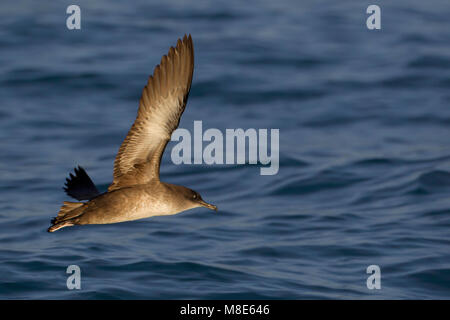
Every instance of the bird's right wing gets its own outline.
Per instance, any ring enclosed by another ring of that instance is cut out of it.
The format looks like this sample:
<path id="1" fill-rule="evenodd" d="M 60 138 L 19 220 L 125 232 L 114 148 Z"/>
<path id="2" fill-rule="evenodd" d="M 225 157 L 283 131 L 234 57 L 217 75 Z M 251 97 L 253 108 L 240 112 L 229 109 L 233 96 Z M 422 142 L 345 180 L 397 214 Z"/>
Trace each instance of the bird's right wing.
<path id="1" fill-rule="evenodd" d="M 192 38 L 185 35 L 183 40 L 178 40 L 176 48 L 171 47 L 168 54 L 163 56 L 160 65 L 156 66 L 153 75 L 149 77 L 148 82 L 143 91 L 136 119 L 121 146 L 115 160 L 114 167 L 114 177 L 113 182 L 107 190 L 110 191 L 127 186 L 145 183 L 153 179 L 159 180 L 159 171 L 160 163 L 165 147 L 170 139 L 172 132 L 177 128 L 186 104 L 191 85 L 194 66 L 194 56 Z"/>
<path id="2" fill-rule="evenodd" d="M 99 195 L 100 193 L 84 169 L 80 166 L 74 169 L 75 176 L 71 172 L 69 178 L 66 178 L 66 182 L 64 188 L 66 194 L 80 201 L 83 200 L 89 200 Z"/>

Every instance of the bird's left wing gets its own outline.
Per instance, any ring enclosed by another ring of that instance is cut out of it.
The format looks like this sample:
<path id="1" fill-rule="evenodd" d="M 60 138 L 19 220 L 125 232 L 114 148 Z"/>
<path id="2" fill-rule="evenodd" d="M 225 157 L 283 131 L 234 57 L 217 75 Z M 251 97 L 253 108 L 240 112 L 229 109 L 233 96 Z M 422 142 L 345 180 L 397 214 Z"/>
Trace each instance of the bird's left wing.
<path id="1" fill-rule="evenodd" d="M 173 131 L 177 128 L 186 104 L 191 85 L 194 66 L 194 57 L 192 37 L 184 35 L 183 41 L 179 39 L 175 48 L 171 47 L 168 54 L 163 56 L 161 62 L 155 69 L 143 91 L 136 119 L 121 146 L 114 162 L 114 177 L 113 182 L 107 190 L 110 191 L 127 186 L 146 183 L 153 179 L 159 180 L 159 169 L 162 155 Z"/>

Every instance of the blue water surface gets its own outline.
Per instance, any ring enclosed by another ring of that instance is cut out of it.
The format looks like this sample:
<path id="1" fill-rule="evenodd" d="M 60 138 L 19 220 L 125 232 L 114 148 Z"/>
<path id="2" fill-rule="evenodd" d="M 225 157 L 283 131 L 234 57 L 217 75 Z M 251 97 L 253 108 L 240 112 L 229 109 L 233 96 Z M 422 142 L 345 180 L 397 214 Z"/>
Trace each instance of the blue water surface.
<path id="1" fill-rule="evenodd" d="M 47 1 L 2 0 L 0 16 L 0 299 L 226 299 L 230 298 L 321 299 L 450 299 L 450 4 L 449 0 L 355 1 L 270 1 L 143 1 Z M 163 54 L 186 33 L 193 34 L 196 66 L 190 98 L 179 127 L 191 129 L 195 120 L 203 120 L 203 128 L 276 128 L 280 130 L 280 168 L 277 175 L 260 176 L 260 165 L 173 165 L 169 154 L 175 144 L 170 142 L 163 160 L 162 180 L 191 187 L 220 208 L 218 213 L 199 208 L 176 215 L 110 225 L 67 228 L 51 234 L 45 231 L 64 200 L 69 200 L 61 188 L 72 167 L 82 164 L 103 191 L 112 180 L 113 159 L 135 116 L 142 88 Z M 81 6 L 81 30 L 66 29 L 66 7 L 72 3 Z M 366 29 L 366 9 L 371 3 L 381 6 L 381 30 Z M 66 289 L 66 267 L 77 264 L 81 269 L 81 290 Z M 378 265 L 381 270 L 381 290 L 369 290 L 366 285 L 368 265 Z"/>

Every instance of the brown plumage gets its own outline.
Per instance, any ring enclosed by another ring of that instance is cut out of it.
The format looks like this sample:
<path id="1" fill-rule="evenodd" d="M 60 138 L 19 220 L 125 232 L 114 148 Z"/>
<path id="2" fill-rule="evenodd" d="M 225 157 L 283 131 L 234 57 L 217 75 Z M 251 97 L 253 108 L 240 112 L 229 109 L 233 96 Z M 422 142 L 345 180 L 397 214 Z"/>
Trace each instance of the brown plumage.
<path id="1" fill-rule="evenodd" d="M 87 202 L 65 202 L 48 231 L 52 232 L 66 226 L 85 224 L 94 224 L 113 223 L 139 219 L 152 216 L 174 214 L 193 208 L 203 206 L 217 211 L 216 207 L 203 201 L 198 193 L 185 187 L 168 184 L 160 181 L 159 174 L 160 163 L 164 151 L 173 131 L 178 127 L 181 116 L 185 108 L 191 85 L 194 67 L 194 50 L 191 36 L 184 35 L 183 41 L 179 39 L 175 48 L 171 47 L 168 54 L 163 56 L 160 65 L 156 66 L 153 75 L 149 77 L 148 83 L 143 90 L 136 119 L 121 146 L 115 159 L 114 166 L 113 181 L 106 193 L 100 195 L 91 193 L 92 197 L 83 195 L 83 199 L 91 199 Z M 97 190 L 88 176 L 79 178 L 71 175 L 66 192 L 70 195 L 81 193 L 77 190 Z M 78 167 L 80 174 L 85 174 L 84 170 Z"/>

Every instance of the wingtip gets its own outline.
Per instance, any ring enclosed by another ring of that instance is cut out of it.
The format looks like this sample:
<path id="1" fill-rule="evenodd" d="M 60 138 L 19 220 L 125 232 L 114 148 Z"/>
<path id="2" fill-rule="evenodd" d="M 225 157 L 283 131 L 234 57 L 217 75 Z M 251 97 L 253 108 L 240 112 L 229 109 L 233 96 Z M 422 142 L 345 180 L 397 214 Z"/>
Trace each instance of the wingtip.
<path id="1" fill-rule="evenodd" d="M 191 34 L 188 34 L 187 39 L 186 39 L 189 43 L 191 46 L 193 43 L 193 42 Z"/>
<path id="2" fill-rule="evenodd" d="M 192 41 L 192 37 L 190 33 L 186 34 L 184 34 L 183 41 L 183 42 L 188 41 L 190 41 L 188 42 Z"/>
<path id="3" fill-rule="evenodd" d="M 78 200 L 88 200 L 94 197 L 99 194 L 97 189 L 92 181 L 84 169 L 84 168 L 79 165 L 73 169 L 74 173 L 69 173 L 69 177 L 67 177 L 63 187 L 64 192 L 69 196 L 74 198 Z"/>
<path id="4" fill-rule="evenodd" d="M 186 34 L 185 33 L 182 39 L 178 39 L 177 44 L 177 48 L 179 44 L 180 45 L 187 43 L 190 44 L 192 44 L 192 37 L 190 33 Z"/>
<path id="5" fill-rule="evenodd" d="M 171 46 L 169 49 L 168 57 L 169 55 L 169 57 L 173 55 L 175 51 L 179 51 L 178 52 L 184 47 L 190 47 L 192 51 L 193 47 L 193 42 L 191 34 L 190 33 L 188 34 L 183 34 L 185 35 L 181 38 L 178 38 L 175 48 Z"/>

